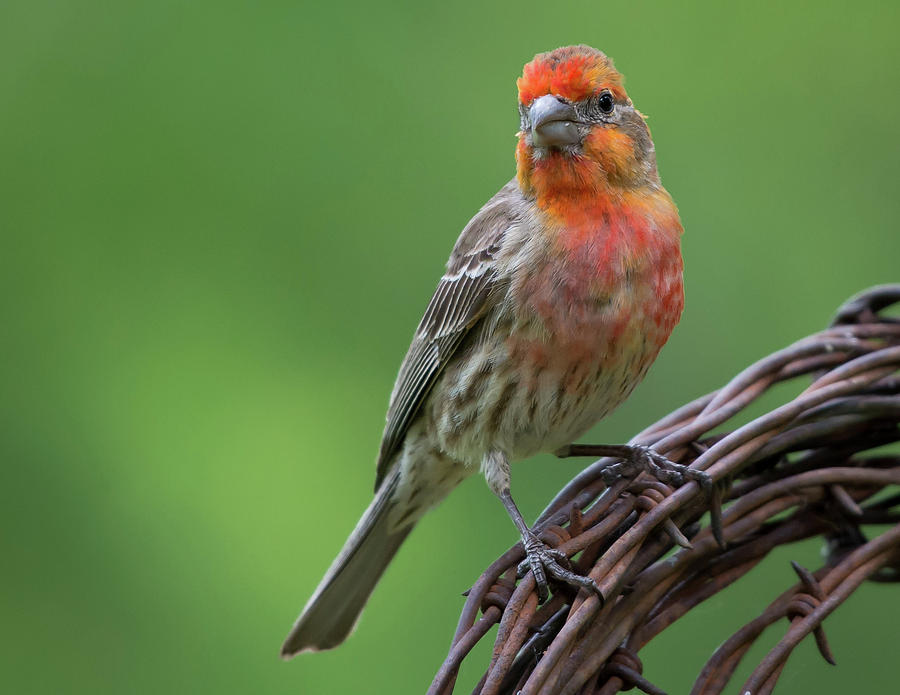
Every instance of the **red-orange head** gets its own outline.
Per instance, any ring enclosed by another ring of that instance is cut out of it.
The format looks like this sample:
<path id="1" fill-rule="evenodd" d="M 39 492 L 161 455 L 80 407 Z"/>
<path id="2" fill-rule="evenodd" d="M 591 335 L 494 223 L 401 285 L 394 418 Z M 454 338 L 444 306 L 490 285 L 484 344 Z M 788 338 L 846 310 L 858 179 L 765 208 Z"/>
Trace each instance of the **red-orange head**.
<path id="1" fill-rule="evenodd" d="M 584 44 L 540 54 L 524 67 L 522 77 L 517 80 L 521 123 L 516 154 L 518 179 L 525 193 L 543 194 L 586 192 L 614 188 L 631 189 L 658 183 L 653 142 L 643 117 L 633 106 L 624 89 L 622 76 L 605 54 Z"/>

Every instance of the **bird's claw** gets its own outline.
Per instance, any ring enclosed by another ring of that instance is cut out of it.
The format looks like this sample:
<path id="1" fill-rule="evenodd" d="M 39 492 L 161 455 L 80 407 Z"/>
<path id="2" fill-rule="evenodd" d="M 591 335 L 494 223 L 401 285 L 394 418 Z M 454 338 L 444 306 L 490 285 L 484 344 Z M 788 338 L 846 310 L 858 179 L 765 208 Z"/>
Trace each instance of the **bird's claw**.
<path id="1" fill-rule="evenodd" d="M 724 536 L 720 495 L 711 476 L 704 471 L 676 463 L 647 446 L 637 445 L 570 445 L 557 451 L 557 455 L 563 457 L 592 455 L 616 457 L 622 460 L 604 467 L 600 473 L 601 478 L 609 486 L 624 478 L 631 478 L 643 472 L 647 472 L 661 482 L 678 487 L 692 480 L 697 483 L 708 499 L 711 518 L 711 524 L 713 535 L 722 548 L 726 547 Z"/>
<path id="2" fill-rule="evenodd" d="M 710 475 L 704 471 L 680 464 L 674 462 L 650 448 L 642 446 L 635 446 L 637 457 L 644 464 L 642 467 L 664 483 L 671 484 L 677 487 L 682 485 L 689 481 L 696 481 L 703 491 L 709 494 L 712 489 L 714 483 Z"/>
<path id="3" fill-rule="evenodd" d="M 580 588 L 585 588 L 594 592 L 603 600 L 602 593 L 594 580 L 589 577 L 580 575 L 572 571 L 569 559 L 564 553 L 557 549 L 548 546 L 530 532 L 527 537 L 522 540 L 527 557 L 518 565 L 517 576 L 521 578 L 531 571 L 534 575 L 538 593 L 539 602 L 544 603 L 549 596 L 549 586 L 547 576 L 555 580 Z"/>

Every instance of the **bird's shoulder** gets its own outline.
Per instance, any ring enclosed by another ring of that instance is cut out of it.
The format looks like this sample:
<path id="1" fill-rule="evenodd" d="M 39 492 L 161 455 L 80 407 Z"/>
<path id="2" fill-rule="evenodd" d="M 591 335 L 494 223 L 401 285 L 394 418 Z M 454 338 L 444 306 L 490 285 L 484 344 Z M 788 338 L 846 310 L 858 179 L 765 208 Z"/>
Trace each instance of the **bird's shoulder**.
<path id="1" fill-rule="evenodd" d="M 499 262 L 503 251 L 511 242 L 511 230 L 517 230 L 530 215 L 534 204 L 523 195 L 516 182 L 512 180 L 493 196 L 466 225 L 460 234 L 448 259 L 445 272 L 441 278 L 417 329 L 414 339 L 432 339 L 448 332 L 454 332 L 466 326 L 474 314 L 483 310 L 489 297 L 483 295 L 486 289 L 496 290 L 503 271 Z"/>

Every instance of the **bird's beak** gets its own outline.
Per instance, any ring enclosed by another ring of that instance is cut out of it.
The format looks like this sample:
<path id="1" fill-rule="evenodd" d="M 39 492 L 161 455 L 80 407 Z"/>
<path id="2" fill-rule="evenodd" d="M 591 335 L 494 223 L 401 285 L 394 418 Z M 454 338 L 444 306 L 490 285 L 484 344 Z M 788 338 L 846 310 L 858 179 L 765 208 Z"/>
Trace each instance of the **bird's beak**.
<path id="1" fill-rule="evenodd" d="M 577 115 L 573 106 L 552 95 L 545 95 L 533 101 L 529 109 L 529 118 L 531 125 L 532 144 L 539 147 L 558 146 L 577 143 L 582 140 L 577 125 Z"/>

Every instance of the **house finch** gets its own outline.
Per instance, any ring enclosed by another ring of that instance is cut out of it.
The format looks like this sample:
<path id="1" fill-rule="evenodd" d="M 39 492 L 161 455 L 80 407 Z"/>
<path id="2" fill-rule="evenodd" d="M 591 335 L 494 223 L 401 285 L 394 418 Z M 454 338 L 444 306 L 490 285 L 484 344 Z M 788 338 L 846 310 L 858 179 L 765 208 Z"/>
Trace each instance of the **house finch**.
<path id="1" fill-rule="evenodd" d="M 650 131 L 624 90 L 622 77 L 603 53 L 583 45 L 541 53 L 525 66 L 518 83 L 520 124 L 516 152 L 517 174 L 466 225 L 452 252 L 446 269 L 417 329 L 394 386 L 378 460 L 375 497 L 293 627 L 282 648 L 282 656 L 335 647 L 347 637 L 380 576 L 416 522 L 466 477 L 481 469 L 491 490 L 501 499 L 519 531 L 542 598 L 547 596 L 547 577 L 596 590 L 592 581 L 571 572 L 564 556 L 544 545 L 528 528 L 511 497 L 509 462 L 541 452 L 558 452 L 622 402 L 642 378 L 680 318 L 683 306 L 681 225 L 675 204 L 660 183 Z M 659 458 L 637 447 L 614 447 L 628 462 L 660 468 Z"/>

